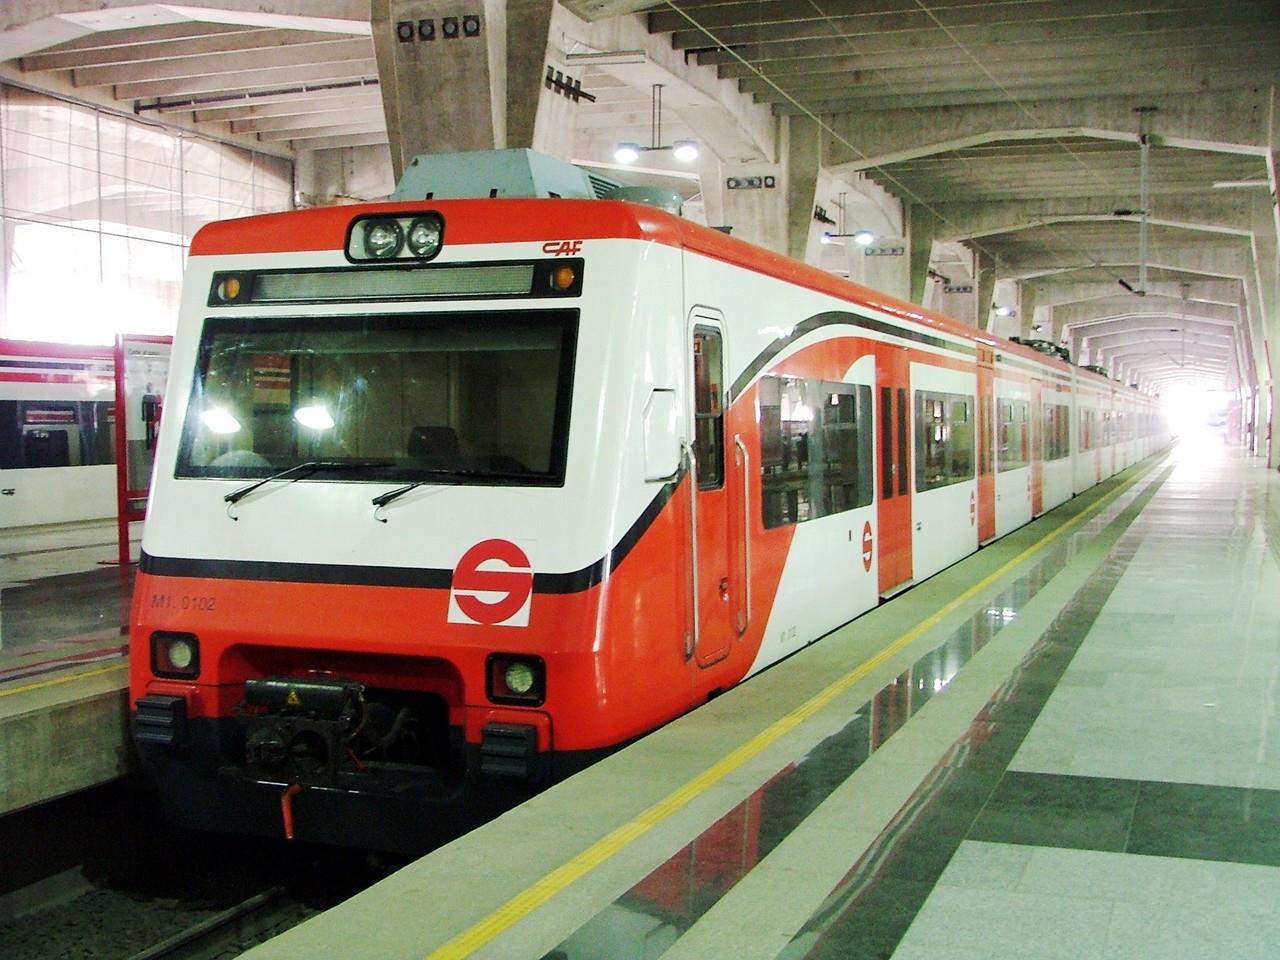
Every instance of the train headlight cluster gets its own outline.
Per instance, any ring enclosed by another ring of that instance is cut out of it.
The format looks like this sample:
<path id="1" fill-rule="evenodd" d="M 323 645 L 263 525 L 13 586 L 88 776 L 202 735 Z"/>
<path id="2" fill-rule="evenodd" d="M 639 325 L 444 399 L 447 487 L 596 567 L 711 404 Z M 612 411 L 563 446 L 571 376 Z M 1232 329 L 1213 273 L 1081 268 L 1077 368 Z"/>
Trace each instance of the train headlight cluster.
<path id="1" fill-rule="evenodd" d="M 486 666 L 486 694 L 493 703 L 539 706 L 545 699 L 545 662 L 539 657 L 521 654 L 509 654 L 495 653 L 488 656 Z"/>
<path id="2" fill-rule="evenodd" d="M 351 225 L 346 250 L 348 258 L 353 261 L 384 261 L 400 259 L 429 260 L 435 257 L 442 247 L 444 227 L 443 217 L 436 213 L 424 213 L 404 217 L 378 216 L 356 218 Z"/>
<path id="3" fill-rule="evenodd" d="M 404 233 L 398 222 L 390 219 L 367 221 L 364 226 L 363 245 L 364 252 L 370 257 L 376 259 L 388 259 L 397 255 L 401 250 L 404 239 Z"/>
<path id="4" fill-rule="evenodd" d="M 151 661 L 152 673 L 158 677 L 180 679 L 195 679 L 200 673 L 199 642 L 197 636 L 190 633 L 158 631 L 151 634 Z"/>

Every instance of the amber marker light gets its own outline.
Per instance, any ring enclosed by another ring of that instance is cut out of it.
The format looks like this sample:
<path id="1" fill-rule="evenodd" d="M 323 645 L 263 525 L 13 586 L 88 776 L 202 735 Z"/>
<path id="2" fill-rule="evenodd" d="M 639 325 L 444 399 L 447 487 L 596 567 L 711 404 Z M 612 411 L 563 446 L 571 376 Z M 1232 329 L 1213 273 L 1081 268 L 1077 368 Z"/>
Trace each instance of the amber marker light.
<path id="1" fill-rule="evenodd" d="M 220 278 L 215 278 L 215 282 L 212 303 L 233 303 L 240 300 L 241 296 L 246 290 L 242 276 L 234 275 L 224 275 Z"/>
<path id="2" fill-rule="evenodd" d="M 576 272 L 574 268 L 570 266 L 564 265 L 556 268 L 551 274 L 551 285 L 553 289 L 559 292 L 563 292 L 569 290 L 573 285 L 576 279 Z"/>

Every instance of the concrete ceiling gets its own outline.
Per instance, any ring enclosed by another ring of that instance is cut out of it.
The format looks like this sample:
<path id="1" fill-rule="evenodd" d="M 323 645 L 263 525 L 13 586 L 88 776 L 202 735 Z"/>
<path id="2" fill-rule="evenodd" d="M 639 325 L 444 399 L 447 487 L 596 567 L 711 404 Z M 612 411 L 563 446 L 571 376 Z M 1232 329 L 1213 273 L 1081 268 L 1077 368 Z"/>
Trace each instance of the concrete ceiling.
<path id="1" fill-rule="evenodd" d="M 1155 383 L 1191 369 L 1163 341 L 1120 345 L 1087 324 L 1114 317 L 1121 328 L 1153 313 L 1166 327 L 1224 310 L 1227 363 L 1220 375 L 1220 337 L 1189 339 L 1194 362 L 1226 386 L 1254 383 L 1262 373 L 1263 315 L 1275 313 L 1275 88 L 1280 85 L 1280 5 L 1271 0 L 1077 0 L 1067 3 L 1038 0 L 725 0 L 561 0 L 585 21 L 639 15 L 649 35 L 669 44 L 693 71 L 720 77 L 779 118 L 810 117 L 823 130 L 822 166 L 838 175 L 864 174 L 904 202 L 916 236 L 966 245 L 995 277 L 1019 282 L 1030 304 L 1053 309 L 1052 336 L 1098 357 L 1117 358 Z M 214 0 L 202 7 L 118 0 L 33 0 L 0 4 L 0 77 L 77 95 L 284 154 L 388 142 L 366 0 Z M 598 142 L 643 138 L 649 123 L 649 89 L 594 66 L 584 71 L 599 99 L 581 116 Z M 1141 201 L 1142 135 L 1146 132 L 1148 196 L 1145 217 Z M 673 115 L 671 136 L 686 136 L 686 125 Z"/>

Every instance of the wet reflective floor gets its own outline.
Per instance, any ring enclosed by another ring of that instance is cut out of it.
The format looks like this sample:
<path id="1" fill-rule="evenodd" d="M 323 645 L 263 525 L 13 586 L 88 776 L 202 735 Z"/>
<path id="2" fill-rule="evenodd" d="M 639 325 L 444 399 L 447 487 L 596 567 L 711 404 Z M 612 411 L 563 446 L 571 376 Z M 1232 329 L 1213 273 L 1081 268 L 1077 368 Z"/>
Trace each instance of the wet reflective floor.
<path id="1" fill-rule="evenodd" d="M 131 566 L 122 573 L 115 561 L 117 554 L 116 526 L 114 520 L 0 531 L 0 682 L 34 677 L 86 663 L 117 658 L 127 649 L 122 629 L 126 621 L 134 571 Z"/>
<path id="2" fill-rule="evenodd" d="M 954 678 L 1107 525 L 1122 518 L 1126 527 L 1105 557 L 894 818 L 784 945 L 753 950 L 754 955 L 798 958 L 1280 956 L 1280 745 L 1275 708 L 1280 666 L 1280 485 L 1254 462 L 1223 448 L 1183 450 L 1086 527 L 1056 544 L 981 610 L 864 704 L 845 726 L 774 777 L 544 955 L 548 960 L 693 955 L 680 940 L 802 824 Z M 743 898 L 735 921 L 750 927 L 753 913 Z"/>

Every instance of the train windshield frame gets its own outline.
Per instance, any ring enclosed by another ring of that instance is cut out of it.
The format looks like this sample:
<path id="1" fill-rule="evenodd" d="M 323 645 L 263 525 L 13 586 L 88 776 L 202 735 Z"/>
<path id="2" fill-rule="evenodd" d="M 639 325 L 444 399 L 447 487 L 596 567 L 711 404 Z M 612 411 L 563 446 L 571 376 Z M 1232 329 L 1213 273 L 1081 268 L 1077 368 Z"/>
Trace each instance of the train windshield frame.
<path id="1" fill-rule="evenodd" d="M 564 484 L 579 314 L 577 309 L 520 309 L 398 314 L 209 318 L 204 323 L 174 477 L 258 480 L 308 462 L 322 461 L 335 467 L 311 473 L 310 479 L 475 485 L 560 486 Z"/>

